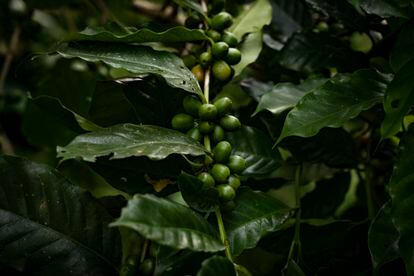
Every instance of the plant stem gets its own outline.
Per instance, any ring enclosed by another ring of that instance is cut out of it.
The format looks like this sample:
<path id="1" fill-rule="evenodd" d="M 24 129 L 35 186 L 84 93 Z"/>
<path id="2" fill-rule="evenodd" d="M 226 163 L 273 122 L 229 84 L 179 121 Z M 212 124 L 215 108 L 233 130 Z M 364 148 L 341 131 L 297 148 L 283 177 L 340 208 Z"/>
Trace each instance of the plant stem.
<path id="1" fill-rule="evenodd" d="M 149 244 L 149 240 L 147 239 L 145 239 L 142 249 L 140 259 L 140 263 L 141 263 L 145 260 L 147 249 Z"/>
<path id="2" fill-rule="evenodd" d="M 207 135 L 205 135 L 204 138 L 204 145 L 208 152 L 211 152 L 211 146 L 210 137 Z"/>
<path id="3" fill-rule="evenodd" d="M 215 211 L 216 216 L 219 229 L 220 237 L 222 242 L 225 246 L 225 253 L 228 260 L 229 258 L 229 261 L 233 262 L 233 258 L 231 252 L 229 241 L 228 241 L 222 217 L 221 211 L 219 206 L 216 206 Z"/>
<path id="4" fill-rule="evenodd" d="M 373 193 L 372 184 L 373 173 L 371 168 L 367 164 L 365 171 L 365 175 L 364 179 L 359 171 L 358 175 L 361 180 L 364 180 L 364 186 L 366 194 L 366 201 L 368 212 L 368 216 L 371 220 L 375 217 L 376 213 L 376 207 L 373 200 Z"/>
<path id="5" fill-rule="evenodd" d="M 208 102 L 209 104 L 209 94 L 210 78 L 210 67 L 209 67 L 205 70 L 204 81 L 204 96 L 207 104 Z"/>
<path id="6" fill-rule="evenodd" d="M 296 170 L 295 177 L 295 193 L 296 207 L 295 226 L 295 230 L 294 235 L 289 252 L 287 262 L 285 267 L 288 267 L 287 266 L 289 262 L 293 257 L 296 247 L 298 251 L 298 255 L 300 255 L 301 249 L 300 234 L 301 212 L 300 190 L 301 177 L 302 169 L 302 164 L 299 164 Z"/>

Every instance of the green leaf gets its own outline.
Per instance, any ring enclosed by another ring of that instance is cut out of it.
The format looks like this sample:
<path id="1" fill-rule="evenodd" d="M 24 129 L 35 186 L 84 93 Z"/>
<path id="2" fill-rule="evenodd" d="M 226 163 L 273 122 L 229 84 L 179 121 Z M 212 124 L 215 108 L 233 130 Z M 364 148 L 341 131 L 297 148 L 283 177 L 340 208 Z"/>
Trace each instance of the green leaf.
<path id="1" fill-rule="evenodd" d="M 196 2 L 198 1 L 192 0 L 173 0 L 175 3 L 184 8 L 187 8 L 192 10 L 198 13 L 204 17 L 206 19 L 208 19 L 208 17 L 203 10 L 203 9 L 199 3 Z"/>
<path id="2" fill-rule="evenodd" d="M 86 191 L 73 185 L 57 172 L 44 165 L 37 164 L 27 160 L 15 157 L 1 156 L 0 164 L 0 262 L 5 263 L 20 271 L 32 274 L 45 275 L 67 274 L 80 275 L 92 274 L 97 275 L 118 275 L 116 268 L 120 262 L 121 250 L 121 243 L 118 230 L 110 229 L 107 225 L 112 219 L 102 206 Z"/>
<path id="3" fill-rule="evenodd" d="M 94 122 L 104 127 L 108 127 L 116 124 L 125 123 L 133 123 L 137 124 L 140 123 L 136 110 L 133 105 L 125 95 L 123 91 L 124 85 L 112 81 L 110 82 L 97 82 L 92 98 L 91 105 L 88 114 L 90 119 Z"/>
<path id="4" fill-rule="evenodd" d="M 239 49 L 241 53 L 241 61 L 236 65 L 233 68 L 235 72 L 235 76 L 239 75 L 243 70 L 245 67 L 254 62 L 255 62 L 259 55 L 262 49 L 262 35 L 263 35 L 262 31 L 258 31 L 258 32 L 249 33 L 245 38 L 239 47 Z"/>
<path id="5" fill-rule="evenodd" d="M 398 246 L 399 234 L 392 222 L 391 211 L 391 202 L 389 201 L 381 208 L 377 215 L 372 222 L 368 234 L 368 244 L 372 258 L 374 268 L 377 270 L 383 265 L 399 257 L 399 248 Z"/>
<path id="6" fill-rule="evenodd" d="M 245 34 L 256 32 L 260 32 L 264 26 L 270 24 L 272 17 L 272 7 L 268 0 L 258 0 L 249 6 L 235 18 L 233 24 L 229 29 L 240 41 Z"/>
<path id="7" fill-rule="evenodd" d="M 310 26 L 311 22 L 311 16 L 308 8 L 304 2 L 300 0 L 292 0 L 288 1 L 282 0 L 278 0 L 274 1 L 271 1 L 272 7 L 272 22 L 271 26 L 276 30 L 280 31 L 285 37 L 289 37 L 295 32 L 301 31 L 303 27 Z"/>
<path id="8" fill-rule="evenodd" d="M 304 33 L 297 33 L 292 36 L 291 37 L 280 52 L 279 61 L 281 65 L 291 70 L 303 72 L 308 74 L 332 67 L 336 68 L 340 72 L 353 71 L 361 67 L 361 64 L 367 64 L 366 57 L 361 53 L 354 52 L 350 50 L 349 45 L 338 39 L 326 33 L 317 33 L 309 31 Z"/>
<path id="9" fill-rule="evenodd" d="M 73 183 L 82 188 L 89 191 L 95 198 L 99 198 L 106 197 L 122 195 L 124 198 L 128 198 L 128 195 L 114 188 L 109 184 L 100 176 L 91 169 L 84 163 L 76 160 L 67 160 L 67 161 L 60 163 L 58 168 L 59 172 L 67 178 Z"/>
<path id="10" fill-rule="evenodd" d="M 110 225 L 115 226 L 121 226 L 130 228 L 138 232 L 143 236 L 160 244 L 179 249 L 190 249 L 194 251 L 214 252 L 223 250 L 224 246 L 216 239 L 217 234 L 212 227 L 205 219 L 190 209 L 182 205 L 169 200 L 150 195 L 141 195 L 137 194 L 128 202 L 128 206 L 123 209 L 120 218 Z M 149 210 L 151 210 L 151 215 L 147 215 Z"/>
<path id="11" fill-rule="evenodd" d="M 316 87 L 320 86 L 328 80 L 326 78 L 314 77 L 310 77 L 301 84 L 297 85 L 290 83 L 279 83 L 273 87 L 269 90 L 262 96 L 254 114 L 254 115 L 263 110 L 267 110 L 275 114 L 279 114 L 285 111 L 294 107 L 303 96 Z"/>
<path id="12" fill-rule="evenodd" d="M 231 132 L 227 133 L 227 139 L 233 146 L 233 150 L 232 154 L 240 155 L 246 159 L 247 167 L 243 172 L 242 175 L 248 177 L 254 177 L 258 178 L 265 177 L 275 171 L 280 165 L 282 161 L 281 157 L 277 149 L 272 148 L 273 141 L 265 133 L 258 129 L 246 126 L 242 126 L 240 130 L 236 132 Z"/>
<path id="13" fill-rule="evenodd" d="M 399 157 L 395 164 L 394 171 L 388 186 L 388 190 L 391 197 L 392 205 L 391 215 L 394 225 L 400 234 L 400 238 L 398 244 L 400 254 L 404 261 L 406 266 L 407 275 L 412 275 L 414 272 L 414 225 L 412 222 L 412 211 L 414 208 L 414 203 L 413 199 L 414 195 L 414 185 L 412 185 L 414 174 L 412 167 L 414 160 L 414 128 L 412 124 L 402 141 L 400 143 L 400 150 Z"/>
<path id="14" fill-rule="evenodd" d="M 284 223 L 290 216 L 291 212 L 285 205 L 274 198 L 262 192 L 255 192 L 247 188 L 242 187 L 238 191 L 236 199 L 235 198 L 236 207 L 232 212 L 223 214 L 223 218 L 225 227 L 232 252 L 236 256 L 241 254 L 243 250 L 255 247 L 259 241 L 261 237 L 270 232 L 274 232 L 280 229 Z"/>
<path id="15" fill-rule="evenodd" d="M 63 145 L 67 144 L 72 139 L 86 130 L 97 130 L 101 128 L 65 107 L 62 104 L 58 99 L 47 96 L 41 96 L 34 99 L 29 99 L 28 104 L 23 117 L 23 132 L 31 143 L 38 145 L 46 145 L 50 146 Z"/>
<path id="16" fill-rule="evenodd" d="M 410 18 L 414 11 L 410 5 L 410 0 L 359 0 L 358 3 L 368 14 L 373 14 L 378 15 L 382 17 L 397 17 Z"/>
<path id="17" fill-rule="evenodd" d="M 78 136 L 70 143 L 64 147 L 57 147 L 58 157 L 62 157 L 63 160 L 80 157 L 86 161 L 94 162 L 97 157 L 113 154 L 112 159 L 120 159 L 133 156 L 146 156 L 153 160 L 161 160 L 174 153 L 179 154 L 187 154 L 197 156 L 205 154 L 205 148 L 200 144 L 186 135 L 174 130 L 155 126 L 126 124 L 121 124 L 97 131 L 84 134 Z"/>
<path id="18" fill-rule="evenodd" d="M 162 51 L 156 51 L 151 48 L 146 46 L 126 45 L 113 43 L 95 42 L 78 42 L 72 43 L 61 44 L 57 51 L 61 55 L 66 58 L 72 58 L 77 57 L 92 62 L 96 62 L 101 61 L 115 68 L 122 68 L 136 74 L 152 74 L 163 77 L 167 82 L 171 86 L 183 89 L 191 93 L 202 95 L 200 86 L 192 73 L 185 66 L 181 59 L 174 54 Z"/>
<path id="19" fill-rule="evenodd" d="M 189 250 L 177 250 L 169 247 L 158 245 L 154 248 L 156 248 L 156 265 L 154 273 L 155 276 L 171 276 L 190 275 L 194 275 L 201 265 L 202 261 L 203 261 L 211 255 L 204 252 L 196 252 Z"/>
<path id="20" fill-rule="evenodd" d="M 348 120 L 357 116 L 361 111 L 366 110 L 378 103 L 382 101 L 384 92 L 390 80 L 390 75 L 386 75 L 370 69 L 361 69 L 352 74 L 339 74 L 321 86 L 316 88 L 302 98 L 293 110 L 291 110 L 287 116 L 281 135 L 278 140 L 277 143 L 286 137 L 291 136 L 309 137 L 316 134 L 324 127 L 339 127 Z"/>
<path id="21" fill-rule="evenodd" d="M 182 26 L 178 26 L 166 30 L 162 32 L 156 32 L 149 29 L 139 29 L 131 28 L 118 32 L 114 32 L 103 27 L 88 27 L 84 30 L 70 38 L 70 40 L 83 41 L 119 42 L 124 43 L 136 43 L 159 42 L 165 43 L 184 42 L 198 41 L 209 40 L 209 39 L 202 30 L 194 29 L 189 29 Z"/>
<path id="22" fill-rule="evenodd" d="M 414 77 L 414 59 L 404 65 L 398 72 L 386 90 L 384 102 L 384 108 L 386 115 L 381 126 L 381 135 L 385 138 L 390 138 L 398 132 L 400 131 L 405 115 L 409 112 L 414 102 L 414 88 L 412 85 L 412 80 Z"/>
<path id="23" fill-rule="evenodd" d="M 414 23 L 410 23 L 405 26 L 399 34 L 392 50 L 391 51 L 390 60 L 390 64 L 392 68 L 395 72 L 399 72 L 404 65 L 414 59 Z"/>
<path id="24" fill-rule="evenodd" d="M 224 257 L 216 255 L 209 258 L 202 262 L 202 265 L 199 271 L 197 272 L 197 276 L 236 276 L 235 268 L 234 267 L 233 263 Z"/>
<path id="25" fill-rule="evenodd" d="M 212 212 L 219 203 L 218 193 L 217 189 L 213 188 L 209 188 L 203 187 L 203 183 L 196 177 L 182 172 L 177 181 L 178 185 L 184 199 L 188 205 L 198 211 L 203 212 Z"/>

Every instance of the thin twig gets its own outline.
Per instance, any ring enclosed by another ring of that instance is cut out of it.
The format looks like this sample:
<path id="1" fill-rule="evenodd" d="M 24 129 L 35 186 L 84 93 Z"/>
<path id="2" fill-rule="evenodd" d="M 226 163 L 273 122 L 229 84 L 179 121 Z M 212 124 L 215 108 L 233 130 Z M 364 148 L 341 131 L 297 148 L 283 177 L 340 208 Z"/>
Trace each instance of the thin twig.
<path id="1" fill-rule="evenodd" d="M 5 82 L 7 76 L 14 56 L 17 51 L 21 30 L 21 29 L 20 25 L 16 25 L 14 28 L 10 42 L 10 43 L 2 68 L 0 76 L 0 96 L 5 94 L 4 90 Z"/>

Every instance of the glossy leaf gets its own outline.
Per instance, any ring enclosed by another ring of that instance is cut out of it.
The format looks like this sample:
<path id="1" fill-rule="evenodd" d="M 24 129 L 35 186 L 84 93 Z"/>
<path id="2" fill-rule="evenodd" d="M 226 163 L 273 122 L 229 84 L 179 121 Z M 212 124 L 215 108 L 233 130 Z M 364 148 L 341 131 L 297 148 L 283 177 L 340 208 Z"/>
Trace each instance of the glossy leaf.
<path id="1" fill-rule="evenodd" d="M 256 101 L 259 102 L 261 98 L 264 94 L 269 93 L 272 89 L 274 85 L 272 82 L 267 82 L 265 83 L 255 79 L 256 78 L 248 78 L 243 80 L 240 84 L 244 91 L 246 91 L 249 95 L 251 97 Z"/>
<path id="2" fill-rule="evenodd" d="M 295 33 L 287 42 L 280 53 L 279 60 L 281 65 L 289 69 L 306 73 L 314 73 L 330 67 L 335 67 L 340 72 L 353 71 L 361 67 L 357 65 L 367 63 L 364 55 L 350 50 L 348 45 L 340 40 L 325 33 L 306 32 L 304 33 Z"/>
<path id="3" fill-rule="evenodd" d="M 121 217 L 111 224 L 113 226 L 120 226 L 130 228 L 138 232 L 143 236 L 160 244 L 179 249 L 190 249 L 195 251 L 214 252 L 223 250 L 224 246 L 217 240 L 217 234 L 212 227 L 205 219 L 190 209 L 180 204 L 161 198 L 151 195 L 141 195 L 137 194 L 128 202 L 128 206 L 123 209 Z M 148 215 L 148 210 L 151 210 L 151 216 Z"/>
<path id="4" fill-rule="evenodd" d="M 368 244 L 372 258 L 374 268 L 377 270 L 383 265 L 399 257 L 399 248 L 398 246 L 399 234 L 392 222 L 391 211 L 391 202 L 388 202 L 381 208 L 377 215 L 372 222 L 368 234 Z"/>
<path id="5" fill-rule="evenodd" d="M 25 111 L 23 122 L 23 131 L 24 133 L 31 143 L 38 145 L 50 145 L 48 146 L 64 145 L 78 135 L 88 130 L 97 130 L 101 128 L 65 107 L 61 103 L 58 99 L 47 96 L 41 96 L 34 99 L 29 99 L 28 105 Z"/>
<path id="6" fill-rule="evenodd" d="M 303 27 L 309 26 L 311 23 L 311 16 L 306 4 L 299 0 L 277 0 L 275 1 L 271 1 L 272 7 L 273 5 L 272 12 L 273 12 L 271 25 L 275 29 L 280 31 L 285 37 L 289 37 L 295 32 L 301 31 Z"/>
<path id="7" fill-rule="evenodd" d="M 254 114 L 256 114 L 263 110 L 267 110 L 275 114 L 279 114 L 286 110 L 293 108 L 298 102 L 301 98 L 313 89 L 324 84 L 327 80 L 326 78 L 312 77 L 307 79 L 301 84 L 297 85 L 290 83 L 279 83 L 271 88 L 269 91 L 262 96 Z"/>
<path id="8" fill-rule="evenodd" d="M 185 67 L 181 59 L 174 54 L 162 51 L 156 51 L 151 48 L 146 46 L 126 45 L 113 43 L 95 42 L 78 42 L 74 43 L 61 44 L 57 51 L 58 53 L 67 58 L 72 58 L 77 57 L 92 62 L 103 62 L 115 68 L 122 68 L 136 74 L 152 74 L 163 77 L 171 86 L 183 89 L 191 93 L 201 94 L 201 89 L 193 74 Z"/>
<path id="9" fill-rule="evenodd" d="M 247 35 L 239 47 L 239 49 L 241 53 L 241 61 L 236 65 L 233 68 L 236 76 L 240 74 L 246 66 L 256 61 L 262 49 L 262 35 L 263 35 L 261 31 L 257 31 L 259 32 L 254 32 Z"/>
<path id="10" fill-rule="evenodd" d="M 179 250 L 164 246 L 158 245 L 154 248 L 156 248 L 156 265 L 154 273 L 155 276 L 171 276 L 190 275 L 195 273 L 200 267 L 202 262 L 211 255 L 209 253 L 201 252 L 197 252 L 189 250 Z"/>
<path id="11" fill-rule="evenodd" d="M 275 171 L 281 165 L 281 158 L 279 153 L 277 150 L 272 148 L 273 141 L 264 133 L 260 130 L 252 127 L 242 126 L 241 130 L 231 133 L 227 133 L 227 139 L 233 146 L 233 150 L 232 154 L 240 155 L 246 159 L 247 167 L 243 172 L 242 175 L 248 177 L 254 177 L 258 178 L 265 177 Z"/>
<path id="12" fill-rule="evenodd" d="M 177 131 L 161 127 L 145 125 L 123 124 L 84 134 L 78 136 L 65 147 L 58 147 L 58 157 L 62 157 L 63 160 L 80 157 L 86 161 L 94 162 L 97 157 L 113 154 L 112 159 L 120 159 L 135 156 L 146 156 L 153 160 L 161 160 L 174 153 L 179 154 L 187 154 L 196 156 L 203 155 L 205 151 L 204 147 L 191 138 Z"/>
<path id="13" fill-rule="evenodd" d="M 414 11 L 410 6 L 409 0 L 359 0 L 357 3 L 369 14 L 373 14 L 378 15 L 382 17 L 398 17 L 409 18 L 414 12 Z"/>
<path id="14" fill-rule="evenodd" d="M 414 104 L 414 88 L 412 85 L 412 81 L 414 77 L 414 59 L 404 65 L 398 72 L 388 87 L 386 91 L 384 102 L 384 108 L 386 115 L 381 127 L 381 133 L 384 138 L 389 138 L 400 131 L 404 118 Z"/>
<path id="15" fill-rule="evenodd" d="M 318 133 L 324 127 L 339 127 L 348 120 L 357 116 L 361 111 L 366 110 L 378 103 L 382 101 L 384 92 L 390 80 L 390 76 L 368 69 L 363 69 L 351 74 L 339 74 L 321 86 L 304 96 L 295 107 L 288 114 L 280 137 L 277 142 L 279 142 L 284 138 L 290 136 L 310 137 Z"/>
<path id="16" fill-rule="evenodd" d="M 264 26 L 270 24 L 272 17 L 272 7 L 268 0 L 258 0 L 252 4 L 235 18 L 233 23 L 229 30 L 231 32 L 240 40 L 246 33 L 260 32 Z"/>
<path id="17" fill-rule="evenodd" d="M 393 174 L 389 184 L 388 189 L 392 202 L 392 206 L 391 215 L 394 225 L 400 234 L 400 238 L 398 242 L 399 250 L 400 254 L 404 261 L 406 266 L 407 274 L 411 276 L 414 272 L 414 226 L 412 222 L 412 211 L 414 207 L 414 202 L 412 199 L 414 195 L 414 185 L 412 185 L 414 174 L 412 168 L 414 153 L 414 128 L 412 124 L 401 143 L 400 151 L 398 160 L 395 165 Z"/>
<path id="18" fill-rule="evenodd" d="M 90 194 L 84 190 L 73 185 L 57 172 L 45 166 L 21 158 L 2 156 L 0 160 L 0 228 L 0 259 L 20 271 L 41 275 L 67 274 L 118 275 L 116 268 L 120 260 L 121 241 L 118 231 L 107 226 L 112 219 Z"/>
<path id="19" fill-rule="evenodd" d="M 198 211 L 203 212 L 212 212 L 219 203 L 218 193 L 217 189 L 213 188 L 209 188 L 203 187 L 203 184 L 198 178 L 188 174 L 182 173 L 179 177 L 177 181 L 181 192 L 184 199 L 188 205 Z"/>
<path id="20" fill-rule="evenodd" d="M 162 32 L 156 32 L 149 29 L 140 29 L 130 28 L 126 31 L 114 32 L 111 30 L 106 29 L 102 27 L 88 27 L 71 38 L 71 40 L 81 41 L 81 40 L 109 42 L 136 43 L 159 42 L 167 43 L 182 42 L 199 41 L 208 40 L 208 38 L 203 31 L 196 29 L 189 29 L 181 26 L 177 26 L 166 30 Z"/>
<path id="21" fill-rule="evenodd" d="M 391 51 L 390 60 L 390 64 L 392 68 L 395 72 L 399 72 L 402 67 L 407 63 L 413 60 L 414 58 L 414 23 L 408 23 L 402 30 L 399 34 L 392 50 Z"/>
<path id="22" fill-rule="evenodd" d="M 266 194 L 261 192 L 255 192 L 247 188 L 239 188 L 235 202 L 237 207 L 232 212 L 224 214 L 223 218 L 229 241 L 232 252 L 236 256 L 246 249 L 255 247 L 259 241 L 261 237 L 267 233 L 276 231 L 280 229 L 291 214 L 290 210 L 282 203 Z"/>
<path id="23" fill-rule="evenodd" d="M 172 0 L 176 3 L 181 7 L 190 9 L 198 13 L 204 17 L 206 19 L 208 18 L 200 4 L 197 1 L 193 0 Z"/>
<path id="24" fill-rule="evenodd" d="M 236 276 L 236 274 L 234 266 L 232 262 L 231 262 L 226 258 L 221 256 L 215 255 L 203 261 L 202 265 L 199 271 L 197 272 L 197 276 L 216 276 L 220 275 L 227 276 Z"/>

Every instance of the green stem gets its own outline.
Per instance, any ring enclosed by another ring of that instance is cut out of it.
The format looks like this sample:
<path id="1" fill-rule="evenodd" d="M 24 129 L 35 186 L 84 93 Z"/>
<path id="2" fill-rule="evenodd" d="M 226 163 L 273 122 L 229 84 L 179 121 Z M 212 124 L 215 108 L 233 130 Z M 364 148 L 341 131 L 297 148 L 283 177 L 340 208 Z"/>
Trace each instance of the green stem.
<path id="1" fill-rule="evenodd" d="M 211 152 L 211 146 L 210 137 L 207 135 L 205 135 L 204 138 L 204 145 L 207 151 L 210 152 Z"/>
<path id="2" fill-rule="evenodd" d="M 376 207 L 374 203 L 373 196 L 373 191 L 372 187 L 373 183 L 372 184 L 373 174 L 372 169 L 368 166 L 366 166 L 365 173 L 365 178 L 363 178 L 360 172 L 358 172 L 359 178 L 364 181 L 364 186 L 366 194 L 367 207 L 368 211 L 368 216 L 371 220 L 375 217 L 376 213 Z"/>
<path id="3" fill-rule="evenodd" d="M 231 252 L 229 241 L 228 241 L 224 225 L 221 212 L 219 206 L 216 206 L 215 211 L 216 216 L 219 229 L 220 237 L 222 242 L 225 246 L 225 254 L 227 258 L 228 259 L 232 262 L 233 262 L 233 258 Z"/>
<path id="4" fill-rule="evenodd" d="M 301 249 L 300 235 L 301 213 L 300 187 L 301 179 L 302 167 L 301 163 L 297 168 L 296 170 L 295 177 L 295 195 L 296 207 L 295 226 L 295 230 L 294 235 L 289 252 L 286 266 L 286 268 L 291 258 L 292 260 L 296 247 L 298 251 L 298 255 L 300 255 Z"/>
<path id="5" fill-rule="evenodd" d="M 209 103 L 209 93 L 210 77 L 210 67 L 209 67 L 205 70 L 204 83 L 204 95 L 206 103 Z"/>
<path id="6" fill-rule="evenodd" d="M 145 260 L 147 249 L 149 245 L 149 240 L 147 239 L 145 239 L 142 249 L 140 259 L 140 263 L 141 263 Z"/>

